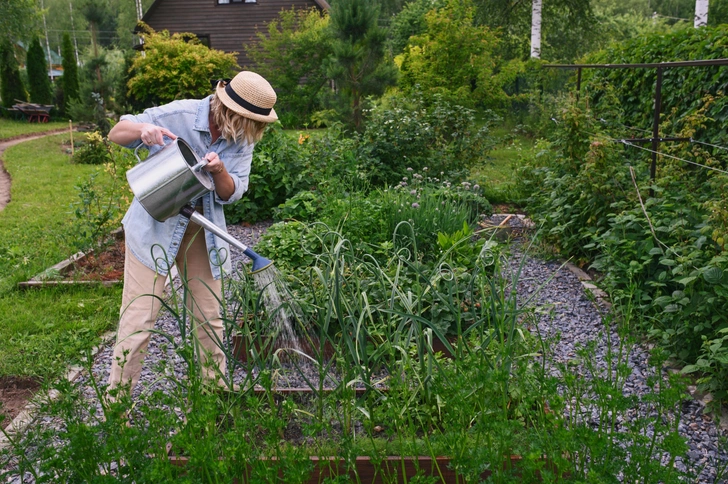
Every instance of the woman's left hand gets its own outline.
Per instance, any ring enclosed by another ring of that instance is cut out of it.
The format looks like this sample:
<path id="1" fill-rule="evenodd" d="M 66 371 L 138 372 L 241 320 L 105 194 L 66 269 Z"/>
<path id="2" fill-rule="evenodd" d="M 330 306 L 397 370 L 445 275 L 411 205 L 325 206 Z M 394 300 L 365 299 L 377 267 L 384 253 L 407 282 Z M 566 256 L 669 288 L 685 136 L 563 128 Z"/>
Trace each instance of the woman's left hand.
<path id="1" fill-rule="evenodd" d="M 215 152 L 210 152 L 205 155 L 204 159 L 207 160 L 207 165 L 203 168 L 213 175 L 217 175 L 225 172 L 226 171 L 225 167 L 223 163 Z"/>

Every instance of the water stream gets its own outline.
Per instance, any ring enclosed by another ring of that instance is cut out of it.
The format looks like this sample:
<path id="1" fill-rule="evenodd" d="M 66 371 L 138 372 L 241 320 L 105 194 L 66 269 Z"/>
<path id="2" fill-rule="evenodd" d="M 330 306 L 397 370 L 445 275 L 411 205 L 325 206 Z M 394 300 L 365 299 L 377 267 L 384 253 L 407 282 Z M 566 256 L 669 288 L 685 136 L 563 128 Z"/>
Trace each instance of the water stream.
<path id="1" fill-rule="evenodd" d="M 257 290 L 261 291 L 263 296 L 263 303 L 267 312 L 270 316 L 270 321 L 273 327 L 274 333 L 278 335 L 274 347 L 279 348 L 288 348 L 298 351 L 302 351 L 296 334 L 292 326 L 293 314 L 292 302 L 288 293 L 283 286 L 280 272 L 272 264 L 261 271 L 252 273 Z"/>

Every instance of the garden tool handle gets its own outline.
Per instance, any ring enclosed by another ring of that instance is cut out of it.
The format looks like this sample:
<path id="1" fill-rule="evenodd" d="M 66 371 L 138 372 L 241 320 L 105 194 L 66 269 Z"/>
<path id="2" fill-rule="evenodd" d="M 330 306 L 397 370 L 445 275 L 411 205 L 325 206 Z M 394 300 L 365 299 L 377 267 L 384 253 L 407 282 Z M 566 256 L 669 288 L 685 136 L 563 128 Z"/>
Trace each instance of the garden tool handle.
<path id="1" fill-rule="evenodd" d="M 181 209 L 180 213 L 205 229 L 219 237 L 243 252 L 248 251 L 248 247 L 224 231 L 200 214 L 191 206 L 187 205 Z"/>

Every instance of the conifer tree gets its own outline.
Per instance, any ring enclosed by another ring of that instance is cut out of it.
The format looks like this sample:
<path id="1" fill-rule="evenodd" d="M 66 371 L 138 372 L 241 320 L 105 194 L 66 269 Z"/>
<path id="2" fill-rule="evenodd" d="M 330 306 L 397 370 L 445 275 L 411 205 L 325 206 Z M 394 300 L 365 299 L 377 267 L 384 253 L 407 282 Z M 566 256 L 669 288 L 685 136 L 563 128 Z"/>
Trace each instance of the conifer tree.
<path id="1" fill-rule="evenodd" d="M 63 34 L 62 45 L 62 57 L 63 75 L 61 79 L 61 83 L 63 94 L 64 112 L 69 102 L 75 100 L 79 100 L 79 92 L 78 69 L 70 36 L 67 32 Z"/>
<path id="2" fill-rule="evenodd" d="M 42 104 L 51 104 L 53 99 L 52 90 L 48 74 L 48 65 L 46 61 L 46 57 L 39 40 L 36 36 L 31 43 L 27 53 L 27 62 L 26 62 L 31 102 Z"/>
<path id="3" fill-rule="evenodd" d="M 21 79 L 17 60 L 15 57 L 12 45 L 9 40 L 5 39 L 0 41 L 0 94 L 3 106 L 9 108 L 16 104 L 17 100 L 23 101 L 27 100 L 27 95 Z"/>
<path id="4" fill-rule="evenodd" d="M 385 59 L 386 30 L 378 26 L 379 6 L 370 0 L 338 0 L 331 6 L 330 19 L 335 38 L 332 54 L 329 58 L 326 68 L 327 74 L 336 81 L 337 86 L 341 91 L 350 96 L 353 124 L 359 129 L 362 119 L 362 99 L 370 95 L 378 95 L 383 93 L 385 89 L 396 81 L 396 68 L 391 60 Z"/>

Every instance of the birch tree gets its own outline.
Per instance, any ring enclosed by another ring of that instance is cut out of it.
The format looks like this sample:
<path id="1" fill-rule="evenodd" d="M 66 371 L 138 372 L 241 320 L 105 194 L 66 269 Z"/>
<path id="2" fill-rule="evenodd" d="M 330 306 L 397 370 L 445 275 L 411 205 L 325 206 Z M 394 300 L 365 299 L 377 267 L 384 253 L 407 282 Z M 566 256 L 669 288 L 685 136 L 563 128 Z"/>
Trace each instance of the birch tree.
<path id="1" fill-rule="evenodd" d="M 709 0 L 696 0 L 695 12 L 694 23 L 695 28 L 706 26 L 708 22 L 708 10 Z"/>
<path id="2" fill-rule="evenodd" d="M 530 54 L 531 58 L 540 58 L 541 52 L 541 36 L 542 14 L 542 0 L 533 0 L 532 5 L 531 43 L 531 52 Z"/>

